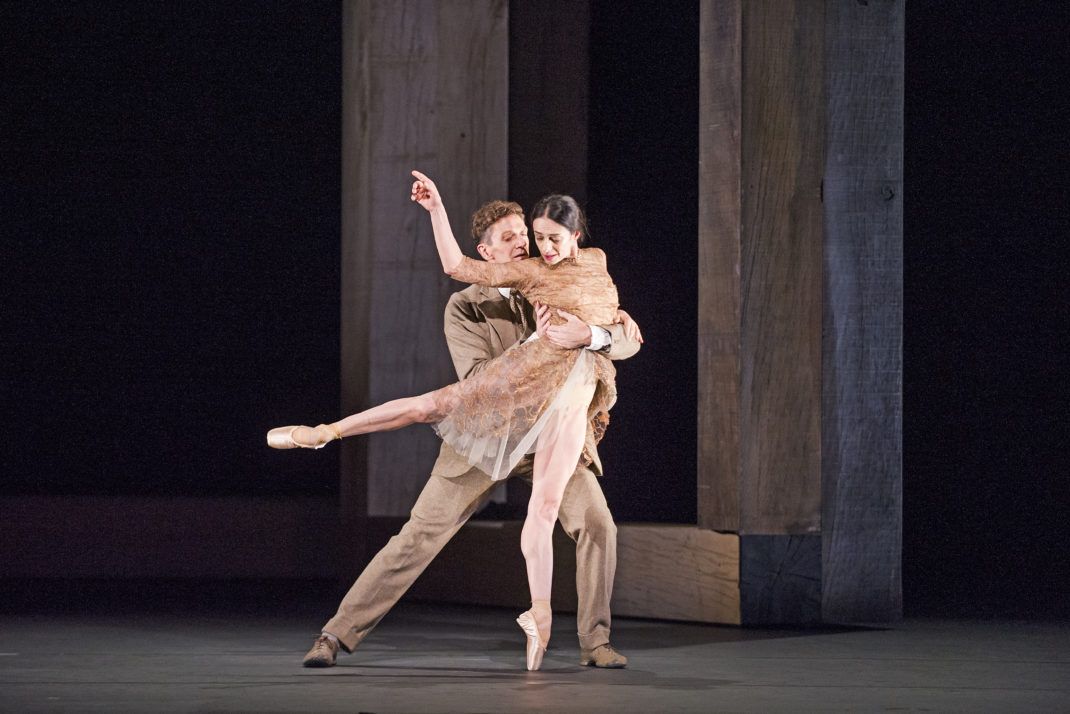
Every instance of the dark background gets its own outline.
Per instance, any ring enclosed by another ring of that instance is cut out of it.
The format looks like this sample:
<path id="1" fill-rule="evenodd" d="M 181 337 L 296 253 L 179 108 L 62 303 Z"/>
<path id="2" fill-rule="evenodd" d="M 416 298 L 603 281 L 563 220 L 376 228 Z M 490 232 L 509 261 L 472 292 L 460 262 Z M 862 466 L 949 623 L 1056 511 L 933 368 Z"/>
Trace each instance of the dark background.
<path id="1" fill-rule="evenodd" d="M 315 468 L 264 449 L 263 432 L 300 414 L 336 414 L 339 401 L 340 12 L 338 3 L 53 3 L 0 3 L 2 77 L 0 115 L 0 231 L 3 237 L 2 490 L 0 494 L 197 495 L 305 495 L 337 492 L 337 452 L 316 454 Z M 908 7 L 906 23 L 904 291 L 904 585 L 907 614 L 1066 614 L 1070 496 L 1064 452 L 1067 307 L 1065 281 L 1070 111 L 1065 89 L 1070 12 L 1056 2 L 1032 5 L 940 3 Z M 638 357 L 620 367 L 621 399 L 603 449 L 606 494 L 618 521 L 694 522 L 698 15 L 696 2 L 661 2 L 642 9 L 598 0 L 591 8 L 588 208 L 594 243 L 605 247 L 625 305 L 642 324 L 648 342 Z M 511 122 L 538 122 L 538 114 L 511 107 Z"/>
<path id="2" fill-rule="evenodd" d="M 1064 3 L 908 3 L 906 18 L 904 281 L 904 594 L 907 607 L 948 611 L 1070 613 L 1070 561 L 1063 554 L 1070 537 L 1070 497 L 1066 379 L 1070 314 L 1065 271 L 1070 253 L 1070 140 L 1070 101 L 1066 90 L 1070 64 L 1070 6 Z"/>
<path id="3" fill-rule="evenodd" d="M 337 412 L 339 346 L 340 24 L 338 3 L 119 2 L 115 3 L 7 2 L 0 4 L 3 37 L 2 228 L 4 239 L 4 432 L 12 435 L 4 450 L 4 492 L 11 494 L 286 494 L 337 489 L 337 457 L 320 471 L 306 470 L 295 459 L 272 460 L 261 433 L 294 412 L 331 414 Z"/>

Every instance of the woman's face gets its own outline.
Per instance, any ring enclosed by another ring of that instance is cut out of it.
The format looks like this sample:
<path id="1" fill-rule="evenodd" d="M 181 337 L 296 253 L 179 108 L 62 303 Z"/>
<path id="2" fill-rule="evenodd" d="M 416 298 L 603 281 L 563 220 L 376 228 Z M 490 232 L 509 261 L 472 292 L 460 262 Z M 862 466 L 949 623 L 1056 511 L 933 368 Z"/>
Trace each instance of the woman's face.
<path id="1" fill-rule="evenodd" d="M 578 250 L 578 244 L 579 232 L 571 232 L 564 226 L 546 217 L 534 218 L 532 223 L 536 244 L 543 259 L 549 264 L 555 264 L 566 258 L 573 257 Z"/>

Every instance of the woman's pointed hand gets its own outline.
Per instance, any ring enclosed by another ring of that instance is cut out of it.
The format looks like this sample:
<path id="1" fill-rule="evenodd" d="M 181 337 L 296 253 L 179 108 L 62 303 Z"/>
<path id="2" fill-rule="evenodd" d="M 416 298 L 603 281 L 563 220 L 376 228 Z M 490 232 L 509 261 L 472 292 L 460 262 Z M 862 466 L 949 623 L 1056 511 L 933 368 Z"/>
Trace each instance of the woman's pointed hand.
<path id="1" fill-rule="evenodd" d="M 411 199 L 419 204 L 429 212 L 442 207 L 442 200 L 435 183 L 425 175 L 419 171 L 413 170 L 411 173 L 417 180 L 413 182 L 412 188 Z"/>

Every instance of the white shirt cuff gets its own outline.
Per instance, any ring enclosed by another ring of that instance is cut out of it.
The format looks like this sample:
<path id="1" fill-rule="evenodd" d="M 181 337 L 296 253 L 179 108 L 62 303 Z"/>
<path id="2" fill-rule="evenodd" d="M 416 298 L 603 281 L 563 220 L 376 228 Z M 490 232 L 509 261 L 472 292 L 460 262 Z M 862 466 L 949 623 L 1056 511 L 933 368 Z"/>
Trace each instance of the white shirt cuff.
<path id="1" fill-rule="evenodd" d="M 612 341 L 608 330 L 599 326 L 591 325 L 591 344 L 585 348 L 593 351 L 601 350 L 612 344 Z"/>

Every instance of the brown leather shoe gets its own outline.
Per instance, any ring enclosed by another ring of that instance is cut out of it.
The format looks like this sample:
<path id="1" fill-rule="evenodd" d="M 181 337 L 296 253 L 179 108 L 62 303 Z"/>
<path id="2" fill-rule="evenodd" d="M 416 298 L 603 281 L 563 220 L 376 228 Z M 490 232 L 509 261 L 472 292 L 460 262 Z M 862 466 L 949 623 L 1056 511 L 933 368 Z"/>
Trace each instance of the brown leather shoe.
<path id="1" fill-rule="evenodd" d="M 603 668 L 624 668 L 627 664 L 627 658 L 613 649 L 613 648 L 608 642 L 593 649 L 589 650 L 581 649 L 581 653 L 580 664 Z"/>
<path id="2" fill-rule="evenodd" d="M 339 645 L 333 641 L 326 635 L 322 635 L 316 639 L 313 647 L 305 656 L 302 663 L 304 667 L 324 668 L 336 665 L 336 657 Z"/>

